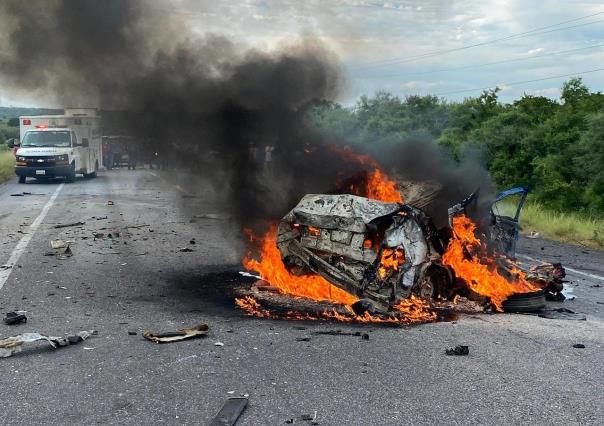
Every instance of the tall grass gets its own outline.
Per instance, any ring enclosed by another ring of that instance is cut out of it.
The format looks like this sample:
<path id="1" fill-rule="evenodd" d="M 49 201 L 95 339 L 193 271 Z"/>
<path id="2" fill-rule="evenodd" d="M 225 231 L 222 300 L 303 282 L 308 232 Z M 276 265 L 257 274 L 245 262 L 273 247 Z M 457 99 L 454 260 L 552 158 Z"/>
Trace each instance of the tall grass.
<path id="1" fill-rule="evenodd" d="M 14 170 L 15 160 L 14 156 L 11 150 L 0 150 L 0 182 L 7 180 L 15 176 Z"/>
<path id="2" fill-rule="evenodd" d="M 570 212 L 564 213 L 551 211 L 546 209 L 538 203 L 530 202 L 525 205 L 520 216 L 520 223 L 523 234 L 529 234 L 533 231 L 539 233 L 542 237 L 554 240 L 584 245 L 600 249 L 604 248 L 604 217 L 596 217 Z"/>

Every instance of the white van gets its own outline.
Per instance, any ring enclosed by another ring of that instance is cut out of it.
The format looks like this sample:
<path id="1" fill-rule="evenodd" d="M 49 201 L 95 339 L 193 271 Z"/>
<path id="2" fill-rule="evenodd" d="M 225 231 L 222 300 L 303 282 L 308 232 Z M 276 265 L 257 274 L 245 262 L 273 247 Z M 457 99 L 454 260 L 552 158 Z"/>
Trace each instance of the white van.
<path id="1" fill-rule="evenodd" d="M 16 163 L 15 172 L 19 179 L 19 183 L 25 183 L 27 177 L 42 179 L 56 177 L 65 177 L 68 182 L 73 182 L 77 173 L 92 178 L 102 166 L 101 137 L 101 121 L 95 109 L 83 108 L 73 109 L 65 109 L 65 115 L 31 116 L 20 116 L 20 144 L 16 154 Z"/>

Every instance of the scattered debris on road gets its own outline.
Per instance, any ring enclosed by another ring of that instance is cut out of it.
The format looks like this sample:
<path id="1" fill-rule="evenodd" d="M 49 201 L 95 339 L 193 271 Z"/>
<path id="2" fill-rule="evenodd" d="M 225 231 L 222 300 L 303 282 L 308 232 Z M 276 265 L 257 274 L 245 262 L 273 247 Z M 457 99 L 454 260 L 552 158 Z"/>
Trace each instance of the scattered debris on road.
<path id="1" fill-rule="evenodd" d="M 97 334 L 97 332 L 93 330 L 81 331 L 73 335 L 69 335 L 65 337 L 60 337 L 43 335 L 37 332 L 27 333 L 3 339 L 0 340 L 0 358 L 5 358 L 22 351 L 22 346 L 26 343 L 32 343 L 42 340 L 46 341 L 55 349 L 84 341 L 91 336 Z"/>
<path id="2" fill-rule="evenodd" d="M 558 308 L 554 309 L 544 310 L 538 313 L 538 317 L 549 319 L 574 320 L 586 320 L 587 318 L 585 314 L 577 313 L 569 309 L 565 308 Z"/>
<path id="3" fill-rule="evenodd" d="M 0 270 L 5 270 L 10 269 L 14 266 L 12 265 L 6 264 L 4 265 L 0 265 Z"/>
<path id="4" fill-rule="evenodd" d="M 255 278 L 259 280 L 261 280 L 261 277 L 258 275 L 243 271 L 239 271 L 238 273 L 242 276 L 244 277 Z"/>
<path id="5" fill-rule="evenodd" d="M 310 422 L 311 425 L 317 425 L 320 423 L 316 420 L 317 418 L 317 411 L 314 411 L 314 414 L 302 414 L 300 417 L 301 420 L 304 421 Z"/>
<path id="6" fill-rule="evenodd" d="M 113 206 L 114 204 L 114 202 L 112 200 L 108 200 L 107 203 L 108 206 Z"/>
<path id="7" fill-rule="evenodd" d="M 315 331 L 311 334 L 320 335 L 343 336 L 348 336 L 361 337 L 362 340 L 369 340 L 369 334 L 367 333 L 362 333 L 358 331 L 356 332 L 344 332 L 341 330 L 329 330 L 325 331 Z"/>
<path id="8" fill-rule="evenodd" d="M 539 285 L 544 291 L 546 299 L 552 301 L 564 301 L 565 299 L 563 292 L 566 274 L 564 267 L 559 263 L 541 263 L 543 264 L 531 266 L 526 276 L 527 279 Z"/>
<path id="9" fill-rule="evenodd" d="M 68 245 L 66 241 L 59 239 L 55 240 L 51 240 L 50 243 L 52 248 L 55 249 L 66 248 Z"/>
<path id="10" fill-rule="evenodd" d="M 143 227 L 148 227 L 151 225 L 147 224 L 143 224 L 139 225 L 132 225 L 124 227 L 127 229 L 139 229 Z"/>
<path id="11" fill-rule="evenodd" d="M 177 250 L 180 252 L 193 252 L 194 250 L 188 247 L 184 247 Z"/>
<path id="12" fill-rule="evenodd" d="M 11 194 L 11 196 L 16 197 L 31 195 L 44 195 L 46 194 L 42 194 L 27 192 L 20 192 L 22 193 L 17 193 Z"/>
<path id="13" fill-rule="evenodd" d="M 225 214 L 221 214 L 209 213 L 208 214 L 204 214 L 196 215 L 193 216 L 194 219 L 212 219 L 219 220 L 223 219 L 227 220 L 230 219 L 230 216 Z"/>
<path id="14" fill-rule="evenodd" d="M 228 398 L 210 424 L 210 426 L 234 426 L 240 416 L 246 407 L 248 403 L 248 397 L 232 397 Z"/>
<path id="15" fill-rule="evenodd" d="M 573 344 L 573 348 L 575 348 L 584 349 L 585 347 L 585 345 L 583 344 L 577 343 L 579 344 Z"/>
<path id="16" fill-rule="evenodd" d="M 218 341 L 214 343 L 214 346 L 221 347 L 225 346 L 223 345 L 225 344 L 219 341 Z"/>
<path id="17" fill-rule="evenodd" d="M 58 224 L 53 227 L 56 229 L 64 228 L 68 227 L 81 226 L 85 225 L 85 223 L 80 221 L 71 223 L 63 224 Z"/>
<path id="18" fill-rule="evenodd" d="M 453 348 L 446 349 L 445 354 L 451 356 L 467 356 L 469 353 L 469 347 L 464 345 L 459 345 Z"/>
<path id="19" fill-rule="evenodd" d="M 208 324 L 201 324 L 188 328 L 177 329 L 175 332 L 169 332 L 157 334 L 147 330 L 143 332 L 143 337 L 148 340 L 158 343 L 170 343 L 199 337 L 206 336 L 209 329 Z"/>
<path id="20" fill-rule="evenodd" d="M 7 313 L 4 319 L 4 323 L 8 325 L 13 325 L 27 322 L 27 316 L 25 315 L 26 311 L 12 311 Z"/>

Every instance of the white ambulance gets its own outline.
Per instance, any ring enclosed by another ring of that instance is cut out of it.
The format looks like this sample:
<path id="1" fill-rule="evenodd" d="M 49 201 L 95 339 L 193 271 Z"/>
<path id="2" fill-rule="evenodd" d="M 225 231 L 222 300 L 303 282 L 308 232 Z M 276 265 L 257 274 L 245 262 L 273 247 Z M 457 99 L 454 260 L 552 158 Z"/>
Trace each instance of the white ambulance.
<path id="1" fill-rule="evenodd" d="M 102 166 L 101 127 L 101 118 L 98 114 L 96 109 L 86 108 L 66 108 L 63 115 L 25 116 L 20 116 L 20 144 L 16 154 L 16 164 L 15 171 L 20 183 L 25 183 L 27 177 L 42 179 L 57 177 L 64 177 L 67 182 L 74 182 L 76 174 L 81 174 L 85 177 L 93 178 Z"/>

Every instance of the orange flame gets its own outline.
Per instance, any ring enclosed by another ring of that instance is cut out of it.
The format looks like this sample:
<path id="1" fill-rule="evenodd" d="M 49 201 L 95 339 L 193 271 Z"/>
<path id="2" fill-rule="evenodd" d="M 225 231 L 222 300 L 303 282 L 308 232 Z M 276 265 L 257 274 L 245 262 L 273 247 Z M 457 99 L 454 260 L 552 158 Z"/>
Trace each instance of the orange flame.
<path id="1" fill-rule="evenodd" d="M 378 268 L 378 276 L 382 279 L 386 278 L 389 271 L 397 271 L 399 267 L 405 263 L 404 251 L 400 248 L 394 249 L 389 249 L 385 248 L 387 249 L 383 249 L 380 261 L 380 265 Z"/>
<path id="2" fill-rule="evenodd" d="M 309 234 L 315 237 L 320 237 L 321 235 L 321 231 L 317 228 L 310 226 L 308 226 L 308 230 Z"/>
<path id="3" fill-rule="evenodd" d="M 497 311 L 502 311 L 502 303 L 511 295 L 517 293 L 525 293 L 539 290 L 525 279 L 525 274 L 519 270 L 514 270 L 515 279 L 507 279 L 499 273 L 493 259 L 485 257 L 479 257 L 473 253 L 485 252 L 485 248 L 475 234 L 476 226 L 469 218 L 463 215 L 453 217 L 453 234 L 443 258 L 443 263 L 453 268 L 457 277 L 463 279 L 472 290 L 481 295 L 489 297 Z"/>
<path id="4" fill-rule="evenodd" d="M 387 202 L 392 202 L 403 203 L 403 199 L 401 194 L 398 190 L 395 182 L 389 178 L 377 167 L 373 172 L 369 173 L 367 184 L 367 198 L 379 200 Z"/>
<path id="5" fill-rule="evenodd" d="M 262 239 L 260 243 L 260 261 L 254 259 L 248 255 L 243 262 L 244 266 L 249 270 L 256 271 L 265 280 L 285 294 L 293 296 L 302 297 L 317 301 L 326 301 L 347 306 L 350 315 L 343 315 L 333 310 L 318 313 L 314 316 L 309 314 L 294 312 L 277 315 L 261 307 L 255 299 L 249 296 L 236 299 L 236 304 L 249 315 L 261 317 L 305 320 L 324 319 L 346 322 L 365 322 L 407 324 L 423 322 L 430 322 L 436 320 L 436 315 L 430 308 L 428 303 L 418 298 L 413 297 L 402 301 L 393 308 L 400 314 L 393 316 L 373 316 L 367 313 L 360 316 L 354 314 L 350 306 L 357 301 L 357 297 L 333 285 L 319 275 L 296 276 L 289 273 L 282 261 L 281 256 L 276 244 L 277 226 L 272 226 Z"/>
<path id="6" fill-rule="evenodd" d="M 246 296 L 235 299 L 235 304 L 248 315 L 263 318 L 301 320 L 328 320 L 351 323 L 371 323 L 394 324 L 401 324 L 406 325 L 420 323 L 432 322 L 437 320 L 437 314 L 431 310 L 429 305 L 423 300 L 413 296 L 400 302 L 400 303 L 393 308 L 404 315 L 379 316 L 373 316 L 366 312 L 362 315 L 356 315 L 349 309 L 350 315 L 344 315 L 338 312 L 334 309 L 313 314 L 291 311 L 281 314 L 276 314 L 262 307 L 257 300 L 250 296 Z"/>
<path id="7" fill-rule="evenodd" d="M 281 260 L 281 256 L 276 244 L 276 236 L 277 230 L 276 226 L 272 226 L 262 240 L 260 248 L 261 260 L 258 261 L 248 256 L 243 261 L 245 268 L 258 272 L 262 278 L 281 290 L 285 294 L 304 297 L 320 301 L 332 301 L 338 303 L 349 305 L 356 302 L 358 298 L 344 291 L 330 283 L 322 277 L 317 275 L 301 276 L 297 276 L 290 274 Z"/>
<path id="8" fill-rule="evenodd" d="M 394 202 L 403 203 L 403 198 L 397 187 L 396 182 L 391 179 L 382 171 L 380 166 L 376 160 L 370 155 L 357 153 L 351 147 L 347 146 L 330 145 L 329 148 L 347 161 L 372 170 L 367 172 L 367 180 L 365 183 L 365 188 L 359 188 L 354 184 L 349 186 L 349 190 L 354 194 L 359 195 L 363 195 L 368 198 L 388 202 Z"/>

